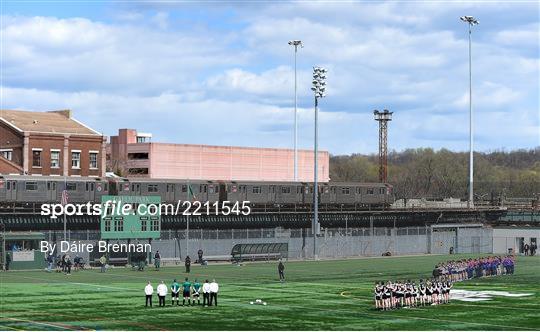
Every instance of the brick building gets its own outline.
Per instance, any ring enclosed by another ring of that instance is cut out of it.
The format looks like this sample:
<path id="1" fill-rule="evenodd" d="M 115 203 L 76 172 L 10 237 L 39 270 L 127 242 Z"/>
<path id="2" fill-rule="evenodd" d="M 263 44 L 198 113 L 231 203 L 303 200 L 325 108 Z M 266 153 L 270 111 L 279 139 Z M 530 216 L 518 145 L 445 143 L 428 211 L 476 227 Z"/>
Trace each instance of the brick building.
<path id="1" fill-rule="evenodd" d="M 72 118 L 70 110 L 43 112 L 36 112 L 5 110 L 0 110 L 0 173 L 14 174 L 72 176 L 105 176 L 106 137 Z"/>
<path id="2" fill-rule="evenodd" d="M 263 148 L 182 144 L 158 143 L 151 141 L 152 134 L 139 133 L 133 129 L 120 129 L 117 136 L 111 136 L 108 148 L 108 165 L 110 169 L 125 176 L 137 176 L 154 178 L 243 181 L 293 181 L 294 177 L 293 167 L 294 163 L 294 154 L 292 149 Z M 313 151 L 307 150 L 298 150 L 298 181 L 313 181 Z M 329 180 L 329 153 L 325 151 L 319 151 L 319 160 L 318 179 L 325 182 Z"/>

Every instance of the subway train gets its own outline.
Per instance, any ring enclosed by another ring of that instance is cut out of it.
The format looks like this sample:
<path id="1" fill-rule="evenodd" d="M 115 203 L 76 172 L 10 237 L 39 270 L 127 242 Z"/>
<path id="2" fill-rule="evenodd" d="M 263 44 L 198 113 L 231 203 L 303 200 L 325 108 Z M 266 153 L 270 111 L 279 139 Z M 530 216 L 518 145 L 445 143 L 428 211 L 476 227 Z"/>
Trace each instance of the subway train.
<path id="1" fill-rule="evenodd" d="M 171 203 L 185 200 L 215 203 L 225 201 L 235 202 L 249 201 L 252 206 L 282 206 L 311 205 L 313 200 L 313 183 L 303 182 L 261 182 L 239 181 L 170 180 L 164 179 L 76 177 L 9 175 L 0 175 L 0 204 L 7 203 L 45 203 L 60 202 L 63 189 L 67 191 L 69 203 L 101 202 L 102 195 L 151 196 L 161 196 L 161 202 Z M 325 182 L 319 184 L 319 203 L 328 206 L 342 206 L 347 205 L 372 208 L 388 206 L 394 202 L 393 188 L 390 184 L 382 183 L 355 183 Z"/>

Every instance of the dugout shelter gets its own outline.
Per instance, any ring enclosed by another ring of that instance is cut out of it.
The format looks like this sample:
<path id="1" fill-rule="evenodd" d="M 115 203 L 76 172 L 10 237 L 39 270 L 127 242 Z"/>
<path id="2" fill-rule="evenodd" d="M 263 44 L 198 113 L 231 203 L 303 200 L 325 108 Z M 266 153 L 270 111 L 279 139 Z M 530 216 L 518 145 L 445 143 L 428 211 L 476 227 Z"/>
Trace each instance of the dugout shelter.
<path id="1" fill-rule="evenodd" d="M 45 239 L 45 234 L 38 232 L 4 232 L 0 233 L 1 249 L 0 258 L 1 260 L 2 270 L 6 270 L 6 265 L 9 255 L 10 259 L 9 270 L 40 269 L 46 266 L 44 253 L 40 251 L 39 243 Z"/>
<path id="2" fill-rule="evenodd" d="M 231 252 L 232 260 L 234 262 L 250 261 L 261 260 L 267 260 L 288 259 L 288 243 L 253 243 L 251 244 L 238 244 L 234 245 Z"/>

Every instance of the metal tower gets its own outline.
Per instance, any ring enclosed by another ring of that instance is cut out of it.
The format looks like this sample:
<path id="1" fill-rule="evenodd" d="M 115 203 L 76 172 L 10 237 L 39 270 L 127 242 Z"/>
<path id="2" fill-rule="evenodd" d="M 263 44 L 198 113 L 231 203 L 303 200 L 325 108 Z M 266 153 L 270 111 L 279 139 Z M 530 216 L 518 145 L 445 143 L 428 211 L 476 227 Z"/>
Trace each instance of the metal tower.
<path id="1" fill-rule="evenodd" d="M 392 120 L 392 116 L 393 112 L 389 112 L 386 108 L 383 112 L 379 112 L 378 110 L 374 110 L 374 116 L 375 120 L 379 122 L 379 181 L 383 183 L 387 182 L 387 122 Z"/>

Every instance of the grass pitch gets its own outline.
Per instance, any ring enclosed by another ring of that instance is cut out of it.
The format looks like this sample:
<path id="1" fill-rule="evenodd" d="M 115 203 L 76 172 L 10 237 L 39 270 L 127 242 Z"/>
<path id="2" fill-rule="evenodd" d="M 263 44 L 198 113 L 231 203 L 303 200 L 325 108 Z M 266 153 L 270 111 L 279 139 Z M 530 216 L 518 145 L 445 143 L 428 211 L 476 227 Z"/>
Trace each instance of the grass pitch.
<path id="1" fill-rule="evenodd" d="M 218 307 L 204 308 L 200 306 L 183 307 L 171 306 L 168 295 L 165 308 L 156 307 L 158 296 L 154 296 L 154 308 L 145 308 L 143 288 L 149 279 L 155 287 L 162 279 L 169 286 L 173 278 L 181 280 L 186 276 L 183 266 L 170 266 L 155 272 L 152 267 L 143 272 L 133 271 L 129 268 L 115 268 L 103 274 L 96 270 L 77 271 L 70 276 L 40 271 L 13 271 L 0 273 L 0 330 L 172 330 L 363 330 L 539 330 L 540 324 L 540 257 L 518 257 L 515 275 L 477 279 L 455 284 L 454 289 L 477 290 L 492 290 L 534 294 L 523 298 L 497 297 L 485 302 L 454 302 L 445 305 L 381 312 L 373 310 L 372 284 L 378 280 L 417 279 L 429 276 L 436 262 L 470 255 L 375 258 L 308 262 L 287 262 L 285 272 L 287 281 L 281 285 L 277 277 L 277 266 L 276 262 L 247 264 L 241 267 L 230 265 L 193 266 L 189 278 L 202 280 L 215 278 L 220 285 Z M 249 304 L 256 299 L 268 302 L 267 306 Z"/>

